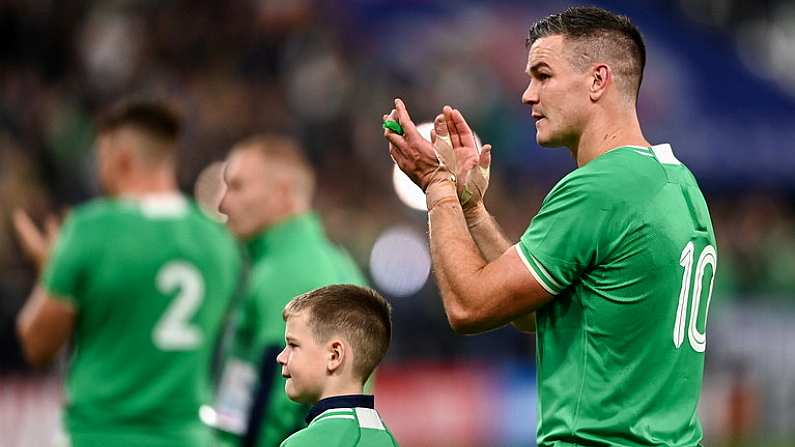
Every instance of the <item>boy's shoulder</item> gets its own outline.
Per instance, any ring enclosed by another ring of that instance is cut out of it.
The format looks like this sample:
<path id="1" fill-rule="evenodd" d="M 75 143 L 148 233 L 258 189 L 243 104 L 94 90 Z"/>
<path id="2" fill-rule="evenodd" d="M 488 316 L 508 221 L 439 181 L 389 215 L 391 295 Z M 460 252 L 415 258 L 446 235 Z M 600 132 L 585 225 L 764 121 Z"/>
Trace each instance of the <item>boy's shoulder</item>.
<path id="1" fill-rule="evenodd" d="M 397 445 L 375 409 L 363 408 L 334 408 L 326 411 L 319 415 L 305 428 L 289 437 L 282 443 L 280 447 L 303 447 L 323 445 L 329 447 L 352 447 L 361 445 L 393 447 Z"/>
<path id="2" fill-rule="evenodd" d="M 305 428 L 295 433 L 283 441 L 280 447 L 298 447 L 323 445 L 330 447 L 351 447 L 357 444 L 359 436 L 359 425 L 356 418 L 354 408 L 338 408 L 328 410 L 318 416 Z"/>

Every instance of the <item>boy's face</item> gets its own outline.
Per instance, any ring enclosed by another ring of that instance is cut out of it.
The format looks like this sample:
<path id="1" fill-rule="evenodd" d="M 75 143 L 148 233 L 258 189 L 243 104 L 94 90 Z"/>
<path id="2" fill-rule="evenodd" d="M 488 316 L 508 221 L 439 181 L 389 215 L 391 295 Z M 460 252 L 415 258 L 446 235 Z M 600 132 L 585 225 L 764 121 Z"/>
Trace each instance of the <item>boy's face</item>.
<path id="1" fill-rule="evenodd" d="M 317 343 L 307 322 L 308 318 L 307 312 L 302 312 L 287 319 L 285 334 L 286 346 L 278 356 L 277 361 L 282 367 L 282 376 L 286 378 L 285 391 L 290 399 L 297 402 L 312 404 L 318 401 L 323 391 L 327 375 L 327 363 L 332 353 L 327 350 L 325 345 Z"/>

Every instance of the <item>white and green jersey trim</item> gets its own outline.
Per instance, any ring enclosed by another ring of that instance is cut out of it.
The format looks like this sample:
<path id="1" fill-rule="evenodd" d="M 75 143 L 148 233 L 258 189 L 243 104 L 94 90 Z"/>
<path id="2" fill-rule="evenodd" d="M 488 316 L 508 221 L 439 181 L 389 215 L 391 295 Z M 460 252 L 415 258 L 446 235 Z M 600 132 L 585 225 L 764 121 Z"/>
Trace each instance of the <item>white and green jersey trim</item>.
<path id="1" fill-rule="evenodd" d="M 557 295 L 565 288 L 552 277 L 548 271 L 532 254 L 526 253 L 520 244 L 516 244 L 515 247 L 517 253 L 527 269 L 540 285 L 549 293 L 553 295 Z"/>
<path id="2" fill-rule="evenodd" d="M 630 145 L 625 147 L 633 148 L 637 154 L 656 158 L 661 164 L 676 165 L 681 165 L 681 161 L 678 160 L 674 154 L 670 144 L 665 143 L 648 147 Z"/>
<path id="3" fill-rule="evenodd" d="M 358 408 L 337 408 L 327 410 L 316 417 L 309 425 L 309 427 L 323 420 L 344 419 L 355 420 L 360 428 L 371 429 L 386 431 L 384 424 L 376 410 L 368 408 L 356 407 Z"/>
<path id="4" fill-rule="evenodd" d="M 317 423 L 322 420 L 343 419 L 356 420 L 353 409 L 345 408 L 336 408 L 327 410 L 319 415 L 310 422 L 309 427 Z"/>

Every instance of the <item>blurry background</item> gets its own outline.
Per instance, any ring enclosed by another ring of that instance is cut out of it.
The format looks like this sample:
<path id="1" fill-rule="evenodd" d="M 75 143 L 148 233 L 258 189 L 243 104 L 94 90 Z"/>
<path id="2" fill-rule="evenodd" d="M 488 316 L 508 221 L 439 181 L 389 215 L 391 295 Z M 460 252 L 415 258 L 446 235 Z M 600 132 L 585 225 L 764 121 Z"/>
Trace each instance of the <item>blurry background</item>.
<path id="1" fill-rule="evenodd" d="M 377 404 L 403 446 L 534 446 L 535 420 L 534 339 L 507 328 L 475 337 L 454 337 L 447 325 L 430 272 L 425 237 L 426 214 L 405 206 L 395 193 L 380 121 L 396 95 L 405 99 L 416 122 L 429 121 L 445 102 L 460 108 L 484 141 L 494 144 L 493 181 L 486 202 L 509 236 L 518 239 L 551 186 L 575 166 L 567 151 L 541 149 L 535 144 L 533 123 L 519 98 L 526 84 L 524 36 L 531 21 L 570 5 L 560 1 L 527 1 L 242 0 L 226 2 L 188 0 L 0 0 L 0 375 L 0 444 L 4 446 L 44 446 L 58 426 L 62 366 L 35 373 L 25 368 L 16 346 L 13 321 L 35 278 L 31 266 L 22 258 L 10 225 L 10 210 L 22 206 L 41 218 L 50 210 L 61 211 L 99 193 L 93 171 L 92 118 L 100 108 L 128 94 L 166 97 L 177 103 L 188 123 L 181 149 L 181 184 L 191 194 L 202 169 L 222 157 L 236 138 L 261 130 L 288 130 L 300 135 L 319 173 L 318 205 L 333 239 L 348 248 L 394 305 L 394 342 L 377 382 Z M 786 0 L 754 2 L 736 0 L 626 1 L 592 2 L 629 16 L 642 29 L 648 45 L 648 62 L 639 103 L 641 122 L 651 142 L 668 142 L 696 175 L 708 198 L 719 243 L 719 265 L 709 320 L 705 385 L 700 407 L 708 446 L 782 446 L 795 444 L 795 202 L 795 3 Z"/>

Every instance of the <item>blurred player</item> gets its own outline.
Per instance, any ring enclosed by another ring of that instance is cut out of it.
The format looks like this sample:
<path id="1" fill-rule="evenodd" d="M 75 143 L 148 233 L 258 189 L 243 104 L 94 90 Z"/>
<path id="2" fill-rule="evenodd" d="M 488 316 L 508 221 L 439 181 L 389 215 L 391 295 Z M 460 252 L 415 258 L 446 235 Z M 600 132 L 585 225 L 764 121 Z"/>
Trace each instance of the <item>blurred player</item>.
<path id="1" fill-rule="evenodd" d="M 55 240 L 56 226 L 49 225 L 49 237 L 41 234 L 22 211 L 16 213 L 16 226 L 24 246 L 42 272 L 41 280 L 18 317 L 18 330 L 26 357 L 33 365 L 47 364 L 71 337 L 74 346 L 67 377 L 65 424 L 72 446 L 207 446 L 212 434 L 199 421 L 199 407 L 210 399 L 210 359 L 225 308 L 235 290 L 240 264 L 234 240 L 222 226 L 208 219 L 191 201 L 178 192 L 175 171 L 175 154 L 180 124 L 177 116 L 164 105 L 156 102 L 131 102 L 112 109 L 98 125 L 97 154 L 99 178 L 109 197 L 84 204 L 70 213 L 51 251 L 48 242 Z"/>
<path id="2" fill-rule="evenodd" d="M 374 407 L 374 396 L 363 394 L 364 384 L 384 356 L 389 346 L 391 335 L 391 307 L 380 295 L 369 289 L 351 285 L 335 285 L 317 289 L 290 301 L 282 312 L 286 324 L 285 337 L 286 345 L 277 359 L 282 368 L 282 376 L 286 378 L 285 392 L 292 400 L 313 405 L 306 417 L 308 427 L 294 434 L 282 443 L 280 447 L 313 447 L 317 446 L 336 447 L 396 447 L 397 443 Z"/>
<path id="3" fill-rule="evenodd" d="M 311 210 L 315 181 L 313 172 L 296 141 L 289 137 L 277 135 L 259 135 L 240 142 L 231 151 L 225 173 L 226 191 L 221 203 L 221 211 L 228 216 L 227 225 L 234 234 L 245 243 L 251 264 L 250 277 L 241 316 L 221 383 L 217 406 L 217 425 L 222 431 L 220 438 L 231 445 L 275 447 L 291 434 L 304 426 L 305 407 L 290 401 L 282 391 L 285 380 L 281 377 L 275 359 L 283 345 L 284 324 L 281 313 L 286 303 L 296 296 L 319 287 L 339 283 L 364 284 L 363 277 L 351 258 L 328 240 L 319 219 Z"/>
<path id="4" fill-rule="evenodd" d="M 434 146 L 419 137 L 403 103 L 396 99 L 396 110 L 386 118 L 398 119 L 406 135 L 387 132 L 391 157 L 426 193 L 433 261 L 447 316 L 455 330 L 466 333 L 480 332 L 512 322 L 528 329 L 537 323 L 538 412 L 538 445 L 696 446 L 703 436 L 696 410 L 702 385 L 706 318 L 717 260 L 715 239 L 707 206 L 693 175 L 674 155 L 669 145 L 650 145 L 642 134 L 635 110 L 645 61 L 645 48 L 639 31 L 625 18 L 597 8 L 576 7 L 538 21 L 529 29 L 527 73 L 531 80 L 522 98 L 535 120 L 537 142 L 543 146 L 568 148 L 579 166 L 552 189 L 520 241 L 514 245 L 504 237 L 482 203 L 490 157 L 486 150 L 478 159 L 471 131 L 458 111 L 446 106 L 435 121 Z"/>

